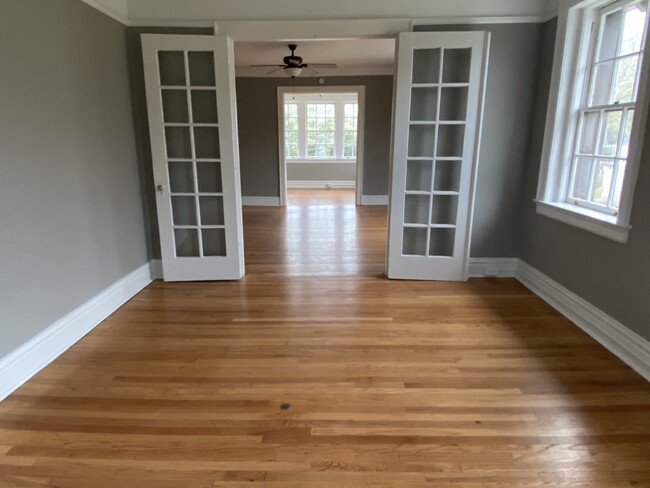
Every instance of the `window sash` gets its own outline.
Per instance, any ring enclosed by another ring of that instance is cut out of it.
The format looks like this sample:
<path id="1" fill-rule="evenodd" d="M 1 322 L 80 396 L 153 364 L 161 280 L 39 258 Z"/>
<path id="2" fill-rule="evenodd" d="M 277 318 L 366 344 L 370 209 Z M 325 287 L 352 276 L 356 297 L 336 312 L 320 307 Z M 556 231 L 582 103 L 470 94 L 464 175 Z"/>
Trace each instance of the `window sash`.
<path id="1" fill-rule="evenodd" d="M 639 50 L 620 55 L 621 47 L 625 25 L 625 12 L 628 7 L 640 3 L 648 8 L 648 1 L 640 2 L 636 0 L 621 0 L 599 9 L 594 20 L 587 62 L 587 70 L 573 139 L 568 182 L 565 192 L 565 202 L 612 215 L 618 214 L 629 150 L 631 127 L 628 122 L 635 111 L 643 61 L 645 41 L 648 29 L 648 13 L 647 15 Z M 631 101 L 617 104 L 612 98 L 621 60 L 629 59 L 638 58 L 635 74 Z M 601 45 L 603 41 L 606 17 L 619 10 L 622 12 L 614 55 L 603 59 L 599 59 Z M 597 81 L 597 69 L 609 62 L 613 68 L 608 80 L 609 86 L 608 100 L 615 103 L 590 105 Z M 603 128 L 608 114 L 621 112 L 615 155 L 599 153 L 608 131 L 607 127 Z M 585 120 L 589 114 L 599 114 L 591 153 L 581 152 L 585 133 Z M 578 195 L 577 184 L 585 182 L 578 179 L 579 165 L 587 159 L 591 159 L 586 193 Z M 604 165 L 611 165 L 611 173 L 609 177 L 609 184 L 605 184 L 600 188 L 607 191 L 607 198 L 594 198 L 595 194 L 597 179 L 605 176 L 597 174 L 604 171 Z M 626 129 L 629 129 L 626 155 L 622 156 Z"/>

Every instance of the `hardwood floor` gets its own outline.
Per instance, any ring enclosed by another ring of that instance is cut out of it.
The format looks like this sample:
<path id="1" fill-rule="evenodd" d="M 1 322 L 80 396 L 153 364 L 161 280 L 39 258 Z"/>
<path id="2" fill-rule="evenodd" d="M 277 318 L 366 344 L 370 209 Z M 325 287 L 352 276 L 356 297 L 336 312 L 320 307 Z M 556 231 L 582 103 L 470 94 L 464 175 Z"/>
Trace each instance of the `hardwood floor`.
<path id="1" fill-rule="evenodd" d="M 0 405 L 0 487 L 119 488 L 205 488 L 249 486 L 263 488 L 379 488 L 606 487 L 650 487 L 650 385 L 516 281 L 510 279 L 472 280 L 468 283 L 393 282 L 383 279 L 386 207 L 355 208 L 350 192 L 292 193 L 288 208 L 245 208 L 246 276 L 241 282 L 189 283 L 153 283 Z"/>

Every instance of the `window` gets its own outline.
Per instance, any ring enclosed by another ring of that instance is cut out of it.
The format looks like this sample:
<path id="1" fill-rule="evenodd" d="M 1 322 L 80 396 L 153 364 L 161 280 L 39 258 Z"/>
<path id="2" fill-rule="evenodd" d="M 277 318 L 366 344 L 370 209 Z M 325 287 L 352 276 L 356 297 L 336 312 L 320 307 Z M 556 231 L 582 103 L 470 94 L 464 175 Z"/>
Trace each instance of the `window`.
<path id="1" fill-rule="evenodd" d="M 287 103 L 285 106 L 285 153 L 287 158 L 295 158 L 299 156 L 298 133 L 298 105 L 294 103 Z"/>
<path id="2" fill-rule="evenodd" d="M 357 94 L 343 94 L 339 93 L 325 94 L 295 94 L 290 96 L 290 101 L 285 101 L 285 111 L 284 115 L 285 123 L 285 159 L 296 161 L 323 160 L 357 160 L 357 143 L 358 109 Z"/>
<path id="3" fill-rule="evenodd" d="M 554 66 L 554 79 L 560 78 L 557 99 L 565 101 L 563 106 L 559 103 L 551 121 L 553 133 L 545 142 L 547 165 L 542 167 L 537 211 L 623 242 L 627 239 L 629 212 L 639 150 L 635 146 L 635 141 L 642 142 L 636 127 L 643 119 L 637 115 L 640 102 L 645 95 L 642 66 L 648 19 L 648 0 L 619 0 L 614 2 L 593 1 L 578 3 L 563 14 L 566 26 L 564 53 L 561 67 Z M 578 214 L 579 220 L 567 216 L 567 212 Z M 633 148 L 637 154 L 632 161 Z"/>
<path id="4" fill-rule="evenodd" d="M 357 133 L 358 111 L 358 105 L 355 103 L 344 103 L 344 116 L 343 139 L 343 158 L 356 158 L 357 144 Z"/>
<path id="5" fill-rule="evenodd" d="M 306 119 L 307 123 L 306 137 L 307 157 L 312 158 L 333 158 L 335 155 L 335 130 L 336 120 L 334 103 L 306 103 L 307 115 Z"/>

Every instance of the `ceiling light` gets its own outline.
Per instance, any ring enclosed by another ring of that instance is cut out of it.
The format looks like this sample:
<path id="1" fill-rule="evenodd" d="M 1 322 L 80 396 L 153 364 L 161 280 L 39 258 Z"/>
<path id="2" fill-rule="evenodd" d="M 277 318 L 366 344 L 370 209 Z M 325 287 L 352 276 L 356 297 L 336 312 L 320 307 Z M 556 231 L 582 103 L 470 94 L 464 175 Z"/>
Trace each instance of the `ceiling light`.
<path id="1" fill-rule="evenodd" d="M 303 70 L 302 68 L 298 67 L 286 67 L 288 68 L 284 68 L 284 72 L 289 76 L 293 78 L 294 78 L 300 75 Z"/>

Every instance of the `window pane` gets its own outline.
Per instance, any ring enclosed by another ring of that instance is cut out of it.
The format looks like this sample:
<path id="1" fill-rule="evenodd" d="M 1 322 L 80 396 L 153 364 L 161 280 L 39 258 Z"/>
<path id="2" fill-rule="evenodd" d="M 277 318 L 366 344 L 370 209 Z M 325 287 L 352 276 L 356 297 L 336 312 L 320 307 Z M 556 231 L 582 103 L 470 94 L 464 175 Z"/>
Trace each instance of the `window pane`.
<path id="1" fill-rule="evenodd" d="M 602 205 L 607 205 L 612 181 L 613 163 L 611 160 L 597 160 L 594 170 L 593 187 L 591 197 L 591 201 Z"/>
<path id="2" fill-rule="evenodd" d="M 610 103 L 611 89 L 614 67 L 614 62 L 610 61 L 597 66 L 595 70 L 592 92 L 589 105 L 592 106 L 605 105 Z"/>
<path id="3" fill-rule="evenodd" d="M 629 147 L 632 127 L 634 116 L 634 110 L 628 110 L 625 123 L 621 149 L 620 153 L 620 157 L 627 158 L 629 153 Z"/>
<path id="4" fill-rule="evenodd" d="M 626 103 L 632 101 L 634 98 L 634 89 L 637 71 L 639 55 L 633 56 L 621 59 L 616 62 L 616 74 L 614 80 L 614 87 L 612 101 L 615 103 Z"/>
<path id="5" fill-rule="evenodd" d="M 622 10 L 618 10 L 611 13 L 605 17 L 601 35 L 598 59 L 600 61 L 614 58 L 616 56 L 616 52 L 622 17 Z"/>
<path id="6" fill-rule="evenodd" d="M 579 152 L 582 154 L 595 154 L 596 139 L 598 128 L 598 123 L 601 115 L 597 112 L 586 112 L 583 117 L 582 129 L 580 139 L 580 147 Z"/>
<path id="7" fill-rule="evenodd" d="M 598 150 L 598 155 L 615 157 L 617 150 L 618 140 L 621 128 L 622 110 L 619 111 L 611 111 L 605 112 L 605 115 L 601 129 L 601 133 L 600 142 Z"/>
<path id="8" fill-rule="evenodd" d="M 638 52 L 641 50 L 641 46 L 647 13 L 647 9 L 645 5 L 638 3 L 627 8 L 625 12 L 623 34 L 621 45 L 621 55 Z"/>
<path id="9" fill-rule="evenodd" d="M 626 161 L 623 160 L 618 162 L 618 170 L 615 185 L 612 206 L 619 209 L 622 190 L 626 167 Z"/>
<path id="10" fill-rule="evenodd" d="M 590 174 L 591 176 L 592 158 L 578 157 L 576 163 L 575 174 L 573 188 L 571 193 L 573 198 L 583 200 L 587 200 L 589 188 Z"/>

